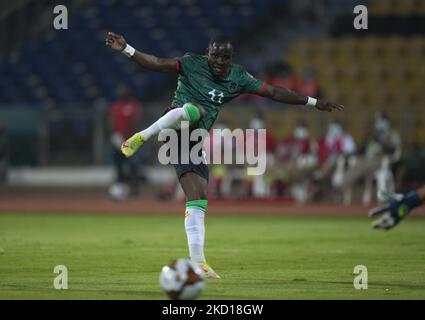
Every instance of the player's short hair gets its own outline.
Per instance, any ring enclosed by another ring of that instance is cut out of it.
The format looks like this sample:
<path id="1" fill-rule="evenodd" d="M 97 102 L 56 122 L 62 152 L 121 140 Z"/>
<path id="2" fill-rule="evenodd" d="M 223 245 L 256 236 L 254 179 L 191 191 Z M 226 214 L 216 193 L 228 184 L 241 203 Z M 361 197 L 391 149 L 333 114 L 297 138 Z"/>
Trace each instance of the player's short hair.
<path id="1" fill-rule="evenodd" d="M 211 46 L 215 43 L 216 44 L 226 44 L 228 43 L 232 45 L 233 46 L 231 39 L 229 37 L 220 34 L 212 36 L 209 42 L 209 46 Z"/>

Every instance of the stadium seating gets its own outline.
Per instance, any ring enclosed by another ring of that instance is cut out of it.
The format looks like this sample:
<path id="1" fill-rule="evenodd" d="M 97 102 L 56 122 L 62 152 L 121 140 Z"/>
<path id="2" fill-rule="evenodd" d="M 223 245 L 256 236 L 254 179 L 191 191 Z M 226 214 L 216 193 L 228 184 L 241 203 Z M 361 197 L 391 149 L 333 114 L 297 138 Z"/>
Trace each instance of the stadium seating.
<path id="1" fill-rule="evenodd" d="M 386 15 L 397 15 L 401 16 L 414 15 L 425 15 L 425 2 L 421 0 L 373 0 L 368 8 L 369 8 L 369 13 L 373 15 L 385 16 Z"/>
<path id="2" fill-rule="evenodd" d="M 129 63 L 121 56 L 113 53 L 105 47 L 104 40 L 107 29 L 124 35 L 133 46 L 159 56 L 170 57 L 180 55 L 187 51 L 203 52 L 211 35 L 217 33 L 234 36 L 242 29 L 255 28 L 256 18 L 268 16 L 276 0 L 252 1 L 254 0 L 214 1 L 180 0 L 136 1 L 96 0 L 69 18 L 69 30 L 48 30 L 39 37 L 31 40 L 18 52 L 6 55 L 0 62 L 0 104 L 23 104 L 35 106 L 78 107 L 91 106 L 99 97 L 109 101 L 115 99 L 115 89 L 119 83 L 127 83 L 138 96 L 143 96 L 162 86 L 167 79 L 165 75 L 153 72 L 141 72 L 136 66 Z"/>
<path id="3" fill-rule="evenodd" d="M 425 37 L 416 37 L 403 38 L 395 36 L 387 37 L 376 37 L 372 36 L 367 38 L 343 37 L 330 40 L 325 39 L 307 40 L 300 40 L 295 43 L 283 58 L 293 65 L 295 71 L 299 74 L 306 68 L 314 68 L 318 73 L 319 81 L 325 96 L 340 101 L 345 104 L 357 107 L 367 106 L 369 110 L 377 110 L 391 108 L 397 110 L 407 107 L 418 108 L 425 108 L 425 92 L 423 88 L 423 80 L 425 76 L 425 68 L 422 62 L 425 57 Z"/>

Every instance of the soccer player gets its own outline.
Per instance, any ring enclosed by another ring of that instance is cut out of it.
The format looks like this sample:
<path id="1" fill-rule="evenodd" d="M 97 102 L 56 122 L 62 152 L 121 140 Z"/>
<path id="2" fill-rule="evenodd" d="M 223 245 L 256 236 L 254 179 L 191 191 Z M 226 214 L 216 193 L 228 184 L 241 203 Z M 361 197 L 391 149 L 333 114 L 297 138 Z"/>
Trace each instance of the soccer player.
<path id="1" fill-rule="evenodd" d="M 107 45 L 116 51 L 121 52 L 143 68 L 157 71 L 174 73 L 178 73 L 178 82 L 172 103 L 163 116 L 146 129 L 135 134 L 122 144 L 121 150 L 124 155 L 128 157 L 132 156 L 145 142 L 159 134 L 161 130 L 170 128 L 175 129 L 183 120 L 188 121 L 191 128 L 197 127 L 209 130 L 212 126 L 223 104 L 245 93 L 255 94 L 284 103 L 298 105 L 307 105 L 322 111 L 342 110 L 344 106 L 334 103 L 298 94 L 288 89 L 271 85 L 250 75 L 242 66 L 232 63 L 233 51 L 233 44 L 227 39 L 220 36 L 215 37 L 210 41 L 206 55 L 188 53 L 183 56 L 175 58 L 161 58 L 141 52 L 129 45 L 123 37 L 112 32 L 108 32 L 105 40 Z M 188 164 L 180 163 L 174 166 L 180 183 L 187 199 L 185 217 L 185 226 L 188 242 L 190 258 L 204 269 L 207 277 L 214 278 L 219 278 L 218 274 L 207 264 L 204 253 L 204 243 L 205 235 L 204 218 L 208 203 L 207 196 L 208 168 L 206 163 L 196 164 L 191 158 Z M 192 149 L 193 144 L 189 142 Z"/>
<path id="2" fill-rule="evenodd" d="M 421 205 L 425 200 L 425 185 L 424 185 L 417 189 L 405 194 L 397 194 L 389 196 L 388 202 L 386 205 L 372 209 L 369 213 L 369 217 L 376 217 L 382 215 L 381 217 L 377 219 L 371 224 L 374 229 L 380 229 L 389 230 L 393 228 L 401 221 L 415 208 Z"/>

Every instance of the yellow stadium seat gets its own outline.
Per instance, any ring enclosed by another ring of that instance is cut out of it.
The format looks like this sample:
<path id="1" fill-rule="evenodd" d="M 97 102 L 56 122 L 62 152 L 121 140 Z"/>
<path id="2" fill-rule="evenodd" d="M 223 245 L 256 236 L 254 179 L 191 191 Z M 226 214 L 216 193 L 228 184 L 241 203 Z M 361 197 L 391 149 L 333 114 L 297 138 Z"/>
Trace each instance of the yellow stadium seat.
<path id="1" fill-rule="evenodd" d="M 396 2 L 395 0 L 392 6 L 392 13 L 397 15 L 406 16 L 411 14 L 414 12 L 416 5 L 414 0 L 401 0 L 403 1 L 397 0 Z"/>
<path id="2" fill-rule="evenodd" d="M 363 38 L 344 37 L 339 39 L 301 40 L 296 42 L 288 52 L 285 57 L 299 74 L 305 67 L 310 66 L 316 69 L 320 86 L 324 95 L 328 98 L 342 103 L 365 107 L 369 110 L 377 110 L 388 107 L 392 110 L 401 110 L 409 106 L 425 108 L 425 87 L 424 83 L 425 75 L 425 36 L 417 36 L 405 38 L 398 36 L 384 37 L 372 36 Z M 418 6 L 418 2 L 413 1 L 406 5 L 393 5 L 401 10 L 406 10 L 412 6 Z"/>
<path id="3" fill-rule="evenodd" d="M 392 5 L 390 1 L 386 0 L 375 0 L 368 6 L 369 12 L 372 15 L 384 16 L 390 14 L 392 10 Z"/>
<path id="4" fill-rule="evenodd" d="M 415 10 L 416 14 L 425 15 L 425 1 L 421 0 L 417 0 L 416 3 L 416 5 Z"/>

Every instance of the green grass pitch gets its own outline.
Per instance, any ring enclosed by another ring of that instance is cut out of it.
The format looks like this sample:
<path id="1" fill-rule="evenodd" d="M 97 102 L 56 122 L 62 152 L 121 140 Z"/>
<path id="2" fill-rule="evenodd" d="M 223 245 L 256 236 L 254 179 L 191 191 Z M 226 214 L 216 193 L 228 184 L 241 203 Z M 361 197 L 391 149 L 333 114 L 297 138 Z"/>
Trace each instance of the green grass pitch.
<path id="1" fill-rule="evenodd" d="M 201 299 L 425 299 L 425 219 L 408 219 L 390 232 L 375 231 L 370 228 L 370 221 L 366 218 L 357 218 L 245 216 L 220 216 L 206 217 L 207 230 L 206 251 L 208 261 L 223 278 L 219 280 L 208 280 Z M 60 214 L 54 215 L 0 214 L 0 299 L 166 299 L 159 287 L 158 278 L 162 266 L 174 258 L 188 257 L 183 218 L 179 216 L 83 215 Z M 355 265 L 366 265 L 368 273 L 368 290 L 355 290 L 352 282 L 356 276 L 353 272 Z M 53 288 L 53 280 L 58 275 L 52 272 L 56 265 L 65 265 L 68 269 L 68 290 L 57 290 Z"/>

